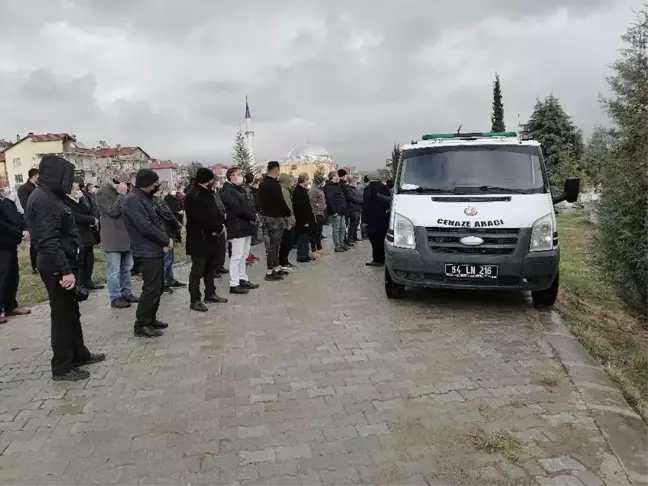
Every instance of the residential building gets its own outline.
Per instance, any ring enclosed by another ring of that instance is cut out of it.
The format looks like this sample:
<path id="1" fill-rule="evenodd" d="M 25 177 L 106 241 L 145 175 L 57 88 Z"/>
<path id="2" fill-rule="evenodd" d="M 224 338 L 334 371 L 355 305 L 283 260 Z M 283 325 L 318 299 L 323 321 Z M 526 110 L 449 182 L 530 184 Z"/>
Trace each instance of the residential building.
<path id="1" fill-rule="evenodd" d="M 95 163 L 95 170 L 97 179 L 96 183 L 100 185 L 106 183 L 109 179 L 112 172 L 116 170 L 134 175 L 140 169 L 150 167 L 151 158 L 147 153 L 138 146 L 132 147 L 123 147 L 118 145 L 114 147 L 99 147 L 94 149 Z"/>
<path id="2" fill-rule="evenodd" d="M 31 168 L 37 168 L 43 156 L 49 154 L 57 155 L 71 161 L 80 173 L 91 168 L 94 157 L 92 150 L 88 149 L 76 140 L 75 136 L 67 133 L 57 133 L 35 134 L 31 132 L 24 137 L 18 136 L 16 142 L 7 147 L 4 151 L 7 180 L 10 187 L 15 188 L 28 179 L 28 173 Z"/>
<path id="3" fill-rule="evenodd" d="M 225 177 L 228 166 L 223 164 L 214 164 L 211 168 L 217 182 L 223 182 L 225 181 Z"/>
<path id="4" fill-rule="evenodd" d="M 7 183 L 8 178 L 6 170 L 6 163 L 5 156 L 4 152 L 0 152 L 0 179 L 6 183 Z"/>
<path id="5" fill-rule="evenodd" d="M 166 192 L 177 188 L 183 181 L 183 177 L 182 170 L 180 166 L 170 161 L 163 161 L 152 159 L 149 168 L 157 173 L 161 182 L 161 190 Z"/>

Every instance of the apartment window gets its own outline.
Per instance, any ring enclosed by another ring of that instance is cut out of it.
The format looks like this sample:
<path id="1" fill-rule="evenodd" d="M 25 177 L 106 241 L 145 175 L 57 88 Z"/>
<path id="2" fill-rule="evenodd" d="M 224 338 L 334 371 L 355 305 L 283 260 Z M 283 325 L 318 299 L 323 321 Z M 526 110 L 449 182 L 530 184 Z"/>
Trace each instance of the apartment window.
<path id="1" fill-rule="evenodd" d="M 20 167 L 21 165 L 21 161 L 19 157 L 14 157 L 13 160 L 13 167 Z"/>
<path id="2" fill-rule="evenodd" d="M 16 174 L 15 177 L 15 183 L 18 184 L 22 184 L 23 182 L 23 175 L 21 174 Z"/>

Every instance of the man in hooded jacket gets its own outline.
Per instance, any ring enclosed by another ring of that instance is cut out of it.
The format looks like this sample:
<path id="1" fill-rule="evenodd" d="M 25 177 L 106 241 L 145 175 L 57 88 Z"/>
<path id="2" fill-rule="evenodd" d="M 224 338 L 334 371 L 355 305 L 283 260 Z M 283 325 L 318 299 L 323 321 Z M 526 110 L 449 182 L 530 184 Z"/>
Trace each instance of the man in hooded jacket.
<path id="1" fill-rule="evenodd" d="M 105 354 L 91 354 L 84 343 L 77 297 L 75 273 L 79 265 L 79 252 L 82 245 L 82 241 L 71 211 L 64 202 L 71 191 L 74 177 L 74 165 L 63 158 L 53 155 L 46 155 L 41 161 L 39 167 L 39 184 L 29 198 L 26 210 L 27 219 L 30 235 L 37 248 L 37 267 L 48 294 L 51 313 L 51 342 L 54 355 L 51 363 L 54 380 L 77 381 L 90 377 L 88 371 L 77 369 L 81 366 L 105 360 Z"/>

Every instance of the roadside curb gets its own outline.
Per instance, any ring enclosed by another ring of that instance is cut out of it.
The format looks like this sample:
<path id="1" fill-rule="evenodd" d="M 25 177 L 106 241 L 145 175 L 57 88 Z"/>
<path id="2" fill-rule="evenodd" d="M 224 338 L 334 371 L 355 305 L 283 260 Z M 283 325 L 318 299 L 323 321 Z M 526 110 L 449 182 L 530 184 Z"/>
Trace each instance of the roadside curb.
<path id="1" fill-rule="evenodd" d="M 557 312 L 553 311 L 541 313 L 541 320 L 548 341 L 584 400 L 592 416 L 632 484 L 644 486 L 648 485 L 648 427 L 637 413 L 630 407 L 617 386 L 568 329 Z"/>

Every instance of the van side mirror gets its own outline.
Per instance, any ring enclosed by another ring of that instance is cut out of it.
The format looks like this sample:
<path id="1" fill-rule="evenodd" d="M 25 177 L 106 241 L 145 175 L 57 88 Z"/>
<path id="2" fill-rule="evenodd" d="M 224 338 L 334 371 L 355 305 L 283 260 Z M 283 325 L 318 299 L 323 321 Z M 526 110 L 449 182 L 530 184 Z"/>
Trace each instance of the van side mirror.
<path id="1" fill-rule="evenodd" d="M 576 178 L 570 178 L 565 181 L 563 192 L 561 195 L 553 197 L 553 205 L 557 204 L 563 201 L 566 201 L 570 203 L 574 203 L 578 200 L 578 196 L 580 192 L 580 179 Z"/>

